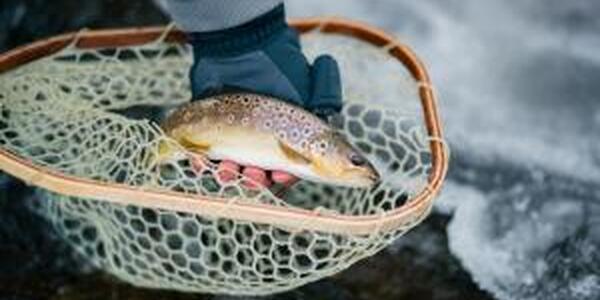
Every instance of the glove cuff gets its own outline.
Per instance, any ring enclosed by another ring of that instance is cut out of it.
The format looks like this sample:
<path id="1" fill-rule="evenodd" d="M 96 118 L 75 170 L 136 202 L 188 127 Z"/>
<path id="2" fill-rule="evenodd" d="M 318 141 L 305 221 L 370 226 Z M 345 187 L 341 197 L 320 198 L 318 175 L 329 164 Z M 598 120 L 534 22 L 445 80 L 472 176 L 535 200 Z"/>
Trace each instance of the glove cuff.
<path id="1" fill-rule="evenodd" d="M 286 29 L 288 26 L 285 20 L 285 12 L 284 5 L 280 4 L 271 10 L 261 15 L 250 21 L 234 27 L 216 31 L 188 33 L 188 40 L 193 47 L 195 56 L 210 57 L 224 57 L 233 56 L 249 52 L 259 48 L 279 32 Z"/>

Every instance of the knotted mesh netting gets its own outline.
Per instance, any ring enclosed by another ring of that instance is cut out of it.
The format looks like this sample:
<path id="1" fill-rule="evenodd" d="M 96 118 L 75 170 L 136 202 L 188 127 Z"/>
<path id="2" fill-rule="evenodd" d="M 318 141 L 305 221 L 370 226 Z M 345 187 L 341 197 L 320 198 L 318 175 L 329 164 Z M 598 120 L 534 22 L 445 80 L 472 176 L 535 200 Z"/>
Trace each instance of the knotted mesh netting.
<path id="1" fill-rule="evenodd" d="M 146 120 L 133 120 L 112 111 L 143 104 L 164 106 L 185 103 L 190 97 L 187 73 L 191 63 L 191 53 L 185 45 L 165 42 L 162 38 L 142 45 L 115 48 L 83 49 L 77 47 L 76 42 L 56 53 L 0 75 L 0 146 L 36 164 L 65 174 L 112 183 L 120 183 L 143 188 L 149 187 L 247 202 L 258 202 L 281 207 L 298 207 L 332 215 L 383 215 L 410 202 L 426 185 L 431 166 L 429 143 L 424 129 L 419 99 L 419 86 L 405 67 L 385 51 L 353 38 L 313 32 L 302 36 L 302 43 L 310 60 L 323 52 L 331 54 L 339 61 L 343 80 L 345 102 L 342 115 L 334 119 L 333 124 L 372 161 L 383 176 L 383 182 L 370 189 L 337 187 L 304 181 L 278 197 L 268 189 L 248 190 L 241 183 L 247 179 L 240 175 L 236 181 L 221 183 L 214 178 L 215 166 L 199 174 L 186 158 L 160 166 L 152 163 L 161 142 L 174 143 L 156 124 Z M 374 254 L 419 222 L 426 212 L 419 214 L 399 228 L 362 235 L 291 229 L 258 221 L 251 222 L 116 204 L 61 195 L 39 188 L 30 206 L 50 222 L 59 234 L 93 265 L 135 285 L 195 292 L 235 294 L 267 294 L 287 290 L 341 271 L 361 259 Z"/>

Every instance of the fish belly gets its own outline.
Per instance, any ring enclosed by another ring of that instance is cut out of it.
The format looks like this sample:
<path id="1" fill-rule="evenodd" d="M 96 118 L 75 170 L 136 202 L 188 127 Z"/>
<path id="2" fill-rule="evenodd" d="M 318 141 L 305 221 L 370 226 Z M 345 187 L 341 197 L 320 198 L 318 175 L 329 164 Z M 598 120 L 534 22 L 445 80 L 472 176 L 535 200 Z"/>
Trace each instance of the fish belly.
<path id="1" fill-rule="evenodd" d="M 296 175 L 305 177 L 313 175 L 311 169 L 306 165 L 301 165 L 287 158 L 281 149 L 277 138 L 271 134 L 254 130 L 242 128 L 226 128 L 216 132 L 211 132 L 203 135 L 205 137 L 197 136 L 196 139 L 205 141 L 210 147 L 206 154 L 209 158 L 219 160 L 231 160 L 243 165 L 255 166 L 264 169 L 285 171 Z"/>
<path id="2" fill-rule="evenodd" d="M 244 165 L 250 165 L 268 169 L 281 168 L 285 166 L 288 161 L 281 157 L 277 148 L 277 144 L 267 140 L 261 139 L 244 140 L 224 138 L 221 143 L 212 145 L 208 152 L 208 156 L 213 159 L 222 160 L 231 160 Z"/>

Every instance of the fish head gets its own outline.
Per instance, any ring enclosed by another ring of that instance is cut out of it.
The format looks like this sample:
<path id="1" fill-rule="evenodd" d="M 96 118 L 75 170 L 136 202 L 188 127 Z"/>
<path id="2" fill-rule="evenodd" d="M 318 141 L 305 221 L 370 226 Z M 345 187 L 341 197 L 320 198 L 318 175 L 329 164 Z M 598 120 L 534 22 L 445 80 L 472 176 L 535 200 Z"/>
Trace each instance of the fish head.
<path id="1" fill-rule="evenodd" d="M 327 133 L 318 138 L 313 149 L 313 167 L 316 173 L 335 184 L 353 187 L 370 187 L 381 179 L 377 171 L 364 155 L 354 148 L 344 137 L 337 133 Z"/>

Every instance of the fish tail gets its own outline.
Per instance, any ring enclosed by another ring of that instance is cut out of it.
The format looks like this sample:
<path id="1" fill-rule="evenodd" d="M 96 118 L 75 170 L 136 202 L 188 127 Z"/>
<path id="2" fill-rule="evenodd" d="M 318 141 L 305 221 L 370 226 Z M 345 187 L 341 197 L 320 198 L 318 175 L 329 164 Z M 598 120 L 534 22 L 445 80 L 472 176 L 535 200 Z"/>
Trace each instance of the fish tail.
<path id="1" fill-rule="evenodd" d="M 180 159 L 183 155 L 182 151 L 174 144 L 172 142 L 161 140 L 158 144 L 157 148 L 151 162 L 152 165 L 160 165 Z"/>

